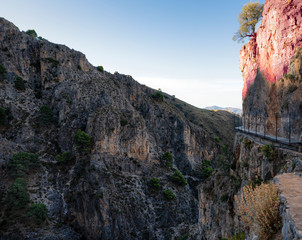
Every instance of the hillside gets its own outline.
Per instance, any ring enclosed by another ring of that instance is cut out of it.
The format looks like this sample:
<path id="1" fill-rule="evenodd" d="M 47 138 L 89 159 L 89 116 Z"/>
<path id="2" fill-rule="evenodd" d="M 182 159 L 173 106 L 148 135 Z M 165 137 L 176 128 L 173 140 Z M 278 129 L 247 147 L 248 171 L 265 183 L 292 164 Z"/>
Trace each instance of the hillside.
<path id="1" fill-rule="evenodd" d="M 198 108 L 180 100 L 176 98 L 170 97 L 169 98 L 168 102 L 176 107 L 182 112 L 183 112 L 186 118 L 192 123 L 202 128 L 208 133 L 210 137 L 217 141 L 222 146 L 225 144 L 232 148 L 234 142 L 234 127 L 239 125 L 240 121 L 239 117 L 229 112 L 225 111 L 215 111 L 203 109 Z"/>
<path id="2" fill-rule="evenodd" d="M 241 115 L 242 114 L 242 110 L 238 108 L 228 107 L 221 107 L 214 105 L 213 106 L 205 107 L 205 109 L 212 110 L 222 110 L 231 112 L 235 114 Z"/>
<path id="3" fill-rule="evenodd" d="M 198 109 L 177 99 L 173 100 L 169 97 L 161 98 L 156 91 L 138 83 L 132 77 L 116 73 L 112 74 L 91 65 L 83 54 L 64 46 L 30 36 L 3 18 L 0 18 L 0 187 L 0 239 L 165 239 L 187 237 L 191 239 L 204 239 L 204 231 L 199 224 L 198 185 L 204 180 L 199 168 L 205 160 L 209 160 L 213 167 L 217 164 L 216 158 L 222 151 L 221 146 L 225 143 L 231 145 L 234 137 L 233 115 L 226 112 L 216 112 Z"/>

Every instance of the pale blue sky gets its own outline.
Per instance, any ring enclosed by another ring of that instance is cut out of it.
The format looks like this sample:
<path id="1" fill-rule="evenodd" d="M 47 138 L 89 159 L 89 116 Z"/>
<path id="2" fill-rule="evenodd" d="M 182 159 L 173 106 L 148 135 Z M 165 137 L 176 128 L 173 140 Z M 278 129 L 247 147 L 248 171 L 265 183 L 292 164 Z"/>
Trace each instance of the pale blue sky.
<path id="1" fill-rule="evenodd" d="M 242 45 L 232 41 L 232 37 L 238 28 L 237 17 L 243 5 L 250 1 L 234 0 L 230 1 L 220 0 L 213 1 L 199 0 L 90 0 L 83 1 L 54 0 L 1 0 L 0 16 L 14 23 L 20 30 L 35 29 L 38 34 L 52 42 L 63 44 L 80 51 L 84 53 L 90 62 L 95 65 L 103 65 L 106 71 L 128 74 L 141 83 L 156 89 L 160 88 L 164 91 L 198 107 L 204 107 L 212 105 L 241 107 L 241 91 L 243 84 L 239 64 L 239 52 Z"/>

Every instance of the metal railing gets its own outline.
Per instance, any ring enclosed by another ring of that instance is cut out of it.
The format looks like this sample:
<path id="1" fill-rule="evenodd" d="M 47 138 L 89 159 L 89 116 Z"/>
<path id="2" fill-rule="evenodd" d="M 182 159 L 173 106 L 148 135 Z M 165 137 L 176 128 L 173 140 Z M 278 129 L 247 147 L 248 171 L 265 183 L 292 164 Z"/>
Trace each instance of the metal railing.
<path id="1" fill-rule="evenodd" d="M 288 148 L 297 151 L 301 151 L 302 146 L 301 137 L 302 120 L 300 115 L 296 114 L 288 113 L 275 113 L 269 117 L 269 116 L 265 114 L 261 114 L 257 112 L 253 114 L 243 114 L 242 118 L 234 124 L 236 130 L 276 143 L 279 143 L 280 146 Z"/>

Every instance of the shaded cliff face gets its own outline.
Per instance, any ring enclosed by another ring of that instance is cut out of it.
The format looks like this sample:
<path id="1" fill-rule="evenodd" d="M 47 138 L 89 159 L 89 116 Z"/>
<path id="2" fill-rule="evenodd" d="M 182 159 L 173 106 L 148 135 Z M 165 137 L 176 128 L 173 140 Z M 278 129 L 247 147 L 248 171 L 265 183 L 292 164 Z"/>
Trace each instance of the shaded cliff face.
<path id="1" fill-rule="evenodd" d="M 46 40 L 38 40 L 17 29 L 12 23 L 0 18 L 0 63 L 5 69 L 5 73 L 0 75 L 0 107 L 6 111 L 6 118 L 0 128 L 0 200 L 2 207 L 0 211 L 0 235 L 2 239 L 23 239 L 27 237 L 31 239 L 81 239 L 168 239 L 190 235 L 190 239 L 203 239 L 202 227 L 198 225 L 199 210 L 197 185 L 201 183 L 200 175 L 196 169 L 205 159 L 214 161 L 221 147 L 203 128 L 189 121 L 179 109 L 168 101 L 159 101 L 151 95 L 156 91 L 138 83 L 129 76 L 100 72 L 88 62 L 84 55 L 65 46 L 51 43 Z M 12 155 L 19 152 L 28 152 L 38 154 L 41 165 L 38 170 L 31 170 L 25 177 L 31 202 L 43 202 L 49 210 L 49 219 L 40 226 L 28 225 L 24 219 L 25 211 L 12 214 L 6 205 L 7 190 L 14 180 L 8 174 L 7 164 Z M 93 144 L 89 153 L 80 152 L 75 141 L 75 133 L 80 129 L 92 136 Z M 52 110 L 52 121 L 45 125 L 40 122 L 40 108 L 47 104 Z M 174 160 L 172 168 L 164 167 L 160 159 L 164 152 L 171 152 Z M 177 184 L 171 180 L 175 170 L 179 170 L 185 177 L 188 184 L 184 186 Z M 72 152 L 73 159 L 63 164 L 56 161 L 56 156 L 67 151 Z M 151 178 L 159 178 L 161 185 L 160 190 L 154 193 L 148 183 Z M 233 125 L 232 114 L 220 113 L 221 118 L 228 124 Z M 16 89 L 15 83 L 19 76 L 25 81 L 25 90 Z M 175 196 L 174 200 L 167 200 L 161 191 L 171 189 Z"/>
<path id="2" fill-rule="evenodd" d="M 240 54 L 240 68 L 243 75 L 244 85 L 242 93 L 243 98 L 245 98 L 250 86 L 254 81 L 258 72 L 262 72 L 267 80 L 272 83 L 281 78 L 288 71 L 290 62 L 295 52 L 296 48 L 302 46 L 302 18 L 301 14 L 302 10 L 302 2 L 298 0 L 281 1 L 273 0 L 266 0 L 263 13 L 263 19 L 261 24 L 257 31 L 256 37 L 250 40 L 247 44 L 242 47 Z"/>

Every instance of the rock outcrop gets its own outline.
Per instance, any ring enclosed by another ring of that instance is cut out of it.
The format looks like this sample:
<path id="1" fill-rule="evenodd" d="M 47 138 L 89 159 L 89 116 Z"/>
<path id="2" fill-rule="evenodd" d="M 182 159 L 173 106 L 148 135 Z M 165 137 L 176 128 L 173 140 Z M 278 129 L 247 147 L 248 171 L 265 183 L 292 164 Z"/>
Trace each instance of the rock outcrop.
<path id="1" fill-rule="evenodd" d="M 298 0 L 279 1 L 275 0 L 266 0 L 265 2 L 263 14 L 263 19 L 261 24 L 257 31 L 256 37 L 252 38 L 247 44 L 242 47 L 240 54 L 240 68 L 243 74 L 244 86 L 242 93 L 244 99 L 249 89 L 249 87 L 254 81 L 258 72 L 262 72 L 267 80 L 272 83 L 275 82 L 283 76 L 283 74 L 288 72 L 291 59 L 295 53 L 296 47 L 302 47 L 302 18 L 301 14 L 302 10 L 302 2 Z"/>

